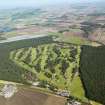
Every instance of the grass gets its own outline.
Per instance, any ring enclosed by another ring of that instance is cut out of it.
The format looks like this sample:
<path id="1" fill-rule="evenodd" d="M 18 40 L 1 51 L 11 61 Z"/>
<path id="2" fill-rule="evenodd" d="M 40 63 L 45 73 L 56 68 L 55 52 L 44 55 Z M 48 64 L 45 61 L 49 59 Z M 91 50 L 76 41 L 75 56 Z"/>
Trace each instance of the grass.
<path id="1" fill-rule="evenodd" d="M 77 97 L 81 99 L 85 102 L 88 100 L 84 97 L 85 95 L 85 91 L 83 90 L 83 86 L 81 80 L 79 76 L 76 76 L 73 80 L 70 88 L 71 92 L 71 95 Z"/>
<path id="2" fill-rule="evenodd" d="M 99 103 L 94 101 L 90 101 L 91 104 L 94 105 L 103 105 Z"/>
<path id="3" fill-rule="evenodd" d="M 73 36 L 67 36 L 63 35 L 60 37 L 60 41 L 71 43 L 79 45 L 89 45 L 91 42 L 87 40 L 82 38 L 83 37 Z"/>
<path id="4" fill-rule="evenodd" d="M 90 45 L 94 44 L 90 41 L 84 38 L 79 36 L 73 35 L 69 34 L 71 35 L 66 35 L 63 33 L 56 32 L 52 32 L 48 33 L 48 35 L 57 37 L 54 39 L 60 42 L 64 42 L 78 45 Z M 78 30 L 73 30 L 78 32 L 81 30 L 76 29 Z"/>
<path id="5" fill-rule="evenodd" d="M 48 35 L 54 36 L 58 36 L 58 37 L 62 35 L 61 33 L 57 32 L 49 32 Z"/>
<path id="6" fill-rule="evenodd" d="M 31 54 L 30 60 L 31 60 L 30 64 L 33 65 L 33 63 L 35 60 L 37 56 L 36 53 L 36 49 L 34 48 L 31 49 L 31 53 L 30 56 Z"/>

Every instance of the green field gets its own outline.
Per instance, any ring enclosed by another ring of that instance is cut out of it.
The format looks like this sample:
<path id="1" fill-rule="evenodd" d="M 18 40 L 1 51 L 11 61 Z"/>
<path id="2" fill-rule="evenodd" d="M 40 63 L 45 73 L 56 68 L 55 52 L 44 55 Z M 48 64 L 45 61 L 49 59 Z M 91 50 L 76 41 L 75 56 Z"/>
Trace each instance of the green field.
<path id="1" fill-rule="evenodd" d="M 60 42 L 69 43 L 79 45 L 92 45 L 92 41 L 86 39 L 79 36 L 68 34 L 70 35 L 66 35 L 62 33 L 58 32 L 51 32 L 47 34 L 50 36 L 55 36 L 55 40 L 59 41 Z M 78 30 L 77 31 L 78 33 Z"/>

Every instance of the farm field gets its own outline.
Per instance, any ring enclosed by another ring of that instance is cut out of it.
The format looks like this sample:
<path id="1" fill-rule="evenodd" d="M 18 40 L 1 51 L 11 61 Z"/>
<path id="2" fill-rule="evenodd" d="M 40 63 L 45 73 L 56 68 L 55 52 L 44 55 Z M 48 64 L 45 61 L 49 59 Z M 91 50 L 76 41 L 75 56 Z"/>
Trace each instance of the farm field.
<path id="1" fill-rule="evenodd" d="M 65 5 L 63 4 L 58 5 L 60 6 L 49 6 L 45 8 L 21 8 L 9 9 L 8 11 L 2 10 L 0 10 L 0 40 L 6 39 L 12 37 L 26 35 L 32 35 L 47 34 L 51 32 L 56 33 L 61 33 L 65 36 L 63 37 L 66 41 L 70 42 L 69 41 L 70 40 L 72 43 L 72 39 L 75 40 L 75 43 L 84 44 L 84 43 L 87 44 L 89 40 L 90 41 L 97 41 L 104 44 L 105 39 L 104 34 L 105 36 L 105 10 L 104 5 L 103 7 L 104 2 L 100 3 L 97 2 L 97 3 L 92 2 L 92 3 L 88 5 L 88 3 L 84 4 L 78 3 L 70 5 L 69 3 Z M 68 36 L 70 38 L 67 40 Z M 96 8 L 93 7 L 96 6 Z"/>
<path id="2" fill-rule="evenodd" d="M 25 86 L 17 86 L 18 90 L 17 91 L 14 95 L 15 96 L 13 96 L 8 99 L 7 99 L 2 96 L 0 96 L 0 105 L 30 105 L 28 104 L 35 105 L 53 105 L 53 101 L 54 103 L 54 105 L 65 105 L 66 101 L 66 98 L 58 96 L 51 94 L 46 93 L 34 88 L 31 88 L 28 86 L 29 87 Z"/>

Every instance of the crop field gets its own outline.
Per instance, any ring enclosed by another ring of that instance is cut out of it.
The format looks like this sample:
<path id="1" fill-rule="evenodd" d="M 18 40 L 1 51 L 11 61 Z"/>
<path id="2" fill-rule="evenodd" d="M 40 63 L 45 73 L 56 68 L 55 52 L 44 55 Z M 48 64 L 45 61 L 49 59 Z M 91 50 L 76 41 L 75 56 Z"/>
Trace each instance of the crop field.
<path id="1" fill-rule="evenodd" d="M 28 86 L 28 88 L 18 87 L 18 92 L 14 94 L 14 96 L 8 99 L 3 98 L 5 97 L 0 96 L 0 105 L 53 105 L 54 102 L 54 105 L 65 105 L 66 101 L 66 98 L 62 97 L 58 96 L 60 97 L 50 94 L 46 94 L 48 93 L 41 92 L 38 90 L 33 88 L 29 88 Z"/>
<path id="2" fill-rule="evenodd" d="M 16 50 L 11 51 L 10 55 L 10 59 L 17 65 L 25 71 L 26 73 L 22 75 L 28 81 L 39 81 L 41 82 L 41 86 L 47 88 L 46 86 L 48 86 L 51 90 L 55 91 L 56 89 L 67 90 L 71 95 L 80 99 L 85 99 L 84 92 L 81 81 L 80 79 L 78 70 L 79 66 L 80 55 L 81 51 L 80 46 L 76 46 L 71 44 L 61 43 L 51 43 L 53 44 L 48 44 L 36 46 L 37 47 L 24 48 Z M 26 74 L 30 72 L 30 75 L 28 74 L 29 75 Z M 79 88 L 79 92 L 78 90 Z"/>
<path id="3" fill-rule="evenodd" d="M 97 47 L 83 46 L 82 49 L 81 59 L 80 68 L 81 75 L 83 82 L 86 92 L 86 94 L 88 98 L 99 102 L 105 104 L 105 46 Z"/>

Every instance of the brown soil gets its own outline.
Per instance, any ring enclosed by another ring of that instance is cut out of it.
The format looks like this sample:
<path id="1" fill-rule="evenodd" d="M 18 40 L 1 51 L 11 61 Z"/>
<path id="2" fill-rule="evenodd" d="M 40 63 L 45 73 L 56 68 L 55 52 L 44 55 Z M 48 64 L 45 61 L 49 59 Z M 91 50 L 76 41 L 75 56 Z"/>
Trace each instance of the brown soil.
<path id="1" fill-rule="evenodd" d="M 19 90 L 12 98 L 6 99 L 4 97 L 0 96 L 0 105 L 65 105 L 66 99 L 62 97 L 58 97 L 54 95 L 51 95 L 40 92 L 39 91 L 30 89 L 22 88 L 23 89 L 19 89 Z"/>

